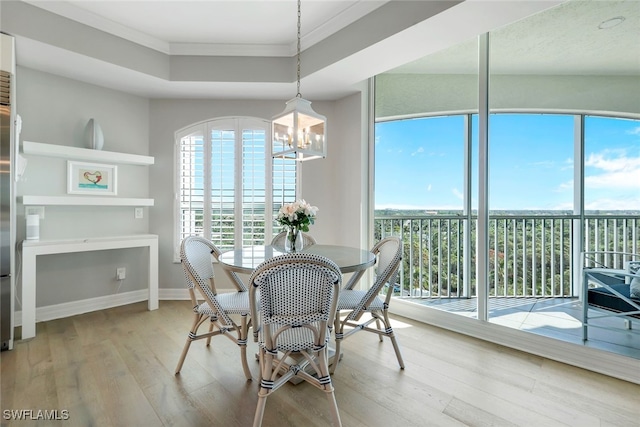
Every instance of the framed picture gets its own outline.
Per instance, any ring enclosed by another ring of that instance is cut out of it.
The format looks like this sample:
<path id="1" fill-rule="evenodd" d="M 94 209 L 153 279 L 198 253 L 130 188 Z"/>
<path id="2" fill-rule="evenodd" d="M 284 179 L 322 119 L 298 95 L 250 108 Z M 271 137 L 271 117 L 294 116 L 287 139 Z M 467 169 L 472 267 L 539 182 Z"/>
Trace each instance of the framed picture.
<path id="1" fill-rule="evenodd" d="M 69 194 L 112 195 L 117 195 L 117 166 L 113 165 L 98 164 L 72 161 L 68 161 L 67 192 Z"/>

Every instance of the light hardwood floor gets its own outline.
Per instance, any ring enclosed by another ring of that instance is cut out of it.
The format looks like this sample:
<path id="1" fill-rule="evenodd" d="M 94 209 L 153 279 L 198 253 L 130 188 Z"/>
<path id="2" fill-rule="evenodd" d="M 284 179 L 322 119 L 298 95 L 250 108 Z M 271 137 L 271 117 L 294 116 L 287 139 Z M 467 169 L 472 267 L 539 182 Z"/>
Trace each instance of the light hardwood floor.
<path id="1" fill-rule="evenodd" d="M 201 340 L 193 344 L 180 375 L 173 374 L 191 322 L 190 303 L 186 301 L 161 301 L 159 310 L 150 312 L 140 303 L 37 324 L 37 338 L 23 342 L 18 341 L 13 351 L 1 353 L 1 387 L 2 425 L 131 426 L 251 426 L 257 399 L 257 381 L 247 382 L 243 375 L 237 346 L 222 337 L 214 338 L 209 348 Z M 406 365 L 405 371 L 399 369 L 390 341 L 379 343 L 374 335 L 362 332 L 351 337 L 343 344 L 344 356 L 333 378 L 343 426 L 514 426 L 638 426 L 640 422 L 640 386 L 395 316 L 395 326 Z M 263 426 L 330 426 L 327 400 L 323 393 L 305 382 L 299 385 L 287 384 L 268 399 Z M 56 422 L 6 420 L 6 410 L 68 410 L 69 420 Z M 255 376 L 258 371 L 256 361 L 249 360 Z M 250 355 L 255 351 L 255 344 L 250 341 Z"/>

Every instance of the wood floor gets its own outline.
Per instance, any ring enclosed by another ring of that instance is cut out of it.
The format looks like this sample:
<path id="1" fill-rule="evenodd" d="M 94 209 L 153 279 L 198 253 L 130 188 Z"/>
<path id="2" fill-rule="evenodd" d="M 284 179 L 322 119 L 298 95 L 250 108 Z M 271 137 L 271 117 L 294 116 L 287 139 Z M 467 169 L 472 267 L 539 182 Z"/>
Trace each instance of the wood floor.
<path id="1" fill-rule="evenodd" d="M 37 324 L 37 338 L 16 343 L 14 351 L 0 352 L 2 425 L 127 426 L 251 426 L 257 399 L 257 381 L 246 382 L 238 359 L 239 349 L 229 340 L 217 336 L 207 348 L 204 341 L 193 343 L 180 376 L 173 375 L 191 320 L 189 301 L 161 301 L 159 310 L 150 312 L 140 303 Z M 342 422 L 345 427 L 466 425 L 473 426 L 638 426 L 640 418 L 640 386 L 405 319 L 396 317 L 394 328 L 399 338 L 406 366 L 404 371 L 399 369 L 390 341 L 379 343 L 376 337 L 364 332 L 356 334 L 343 343 L 344 356 L 333 378 Z M 296 385 L 287 384 L 268 399 L 263 426 L 330 426 L 327 400 L 322 392 L 307 383 Z M 9 411 L 32 410 L 27 416 L 36 419 L 39 410 L 57 410 L 58 417 L 68 413 L 67 421 L 9 420 Z M 258 362 L 249 360 L 255 376 Z M 255 344 L 250 341 L 250 353 L 255 352 Z"/>

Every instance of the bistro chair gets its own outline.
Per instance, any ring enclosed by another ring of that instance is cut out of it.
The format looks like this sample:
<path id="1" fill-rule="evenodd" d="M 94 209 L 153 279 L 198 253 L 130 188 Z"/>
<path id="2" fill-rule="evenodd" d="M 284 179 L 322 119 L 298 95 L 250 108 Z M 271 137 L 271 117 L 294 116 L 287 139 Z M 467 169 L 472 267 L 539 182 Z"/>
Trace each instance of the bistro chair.
<path id="1" fill-rule="evenodd" d="M 337 298 L 342 281 L 340 270 L 334 262 L 320 255 L 301 253 L 295 253 L 277 256 L 260 264 L 249 279 L 249 293 L 254 335 L 259 347 L 260 383 L 257 406 L 254 419 L 254 427 L 261 426 L 267 398 L 280 387 L 294 377 L 304 380 L 325 392 L 330 404 L 333 423 L 339 427 L 341 423 L 328 366 L 328 348 L 330 330 L 336 310 Z"/>
<path id="2" fill-rule="evenodd" d="M 383 337 L 389 337 L 393 345 L 400 367 L 404 370 L 404 364 L 399 347 L 388 317 L 388 309 L 400 263 L 402 255 L 402 247 L 401 240 L 397 237 L 386 237 L 376 244 L 371 251 L 376 255 L 376 276 L 372 285 L 362 290 L 352 288 L 358 283 L 358 279 L 349 281 L 345 287 L 340 292 L 334 326 L 335 332 L 336 353 L 331 369 L 331 374 L 335 371 L 340 359 L 340 345 L 343 340 L 359 331 L 371 332 L 379 336 L 379 340 L 383 342 Z M 379 294 L 386 285 L 387 290 L 385 298 Z M 347 312 L 342 318 L 341 312 Z M 369 316 L 362 317 L 366 312 Z M 375 327 L 371 324 L 375 323 Z"/>
<path id="3" fill-rule="evenodd" d="M 271 245 L 280 248 L 284 248 L 287 232 L 283 231 L 276 235 L 271 241 Z M 317 243 L 315 239 L 309 234 L 301 231 L 303 240 L 303 247 L 307 247 L 313 245 Z"/>
<path id="4" fill-rule="evenodd" d="M 217 293 L 214 280 L 213 259 L 217 260 L 221 252 L 213 243 L 206 239 L 196 236 L 189 236 L 182 240 L 180 254 L 187 285 L 193 306 L 194 319 L 176 369 L 176 375 L 180 372 L 190 346 L 193 341 L 206 338 L 209 346 L 212 337 L 220 335 L 227 337 L 237 344 L 240 348 L 242 366 L 247 380 L 253 379 L 248 366 L 246 354 L 250 309 L 247 288 L 235 274 L 228 274 L 238 292 Z M 198 329 L 208 319 L 210 323 L 208 332 L 198 334 Z M 232 319 L 231 315 L 239 315 L 241 320 L 240 326 Z"/>

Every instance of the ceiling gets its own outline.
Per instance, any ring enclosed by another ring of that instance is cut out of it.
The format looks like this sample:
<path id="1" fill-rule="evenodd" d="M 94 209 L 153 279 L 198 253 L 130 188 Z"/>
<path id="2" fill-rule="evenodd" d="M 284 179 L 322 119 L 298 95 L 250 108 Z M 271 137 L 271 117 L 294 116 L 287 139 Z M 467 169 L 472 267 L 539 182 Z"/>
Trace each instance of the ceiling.
<path id="1" fill-rule="evenodd" d="M 491 31 L 491 74 L 582 75 L 640 76 L 640 0 L 571 0 L 535 15 Z M 440 51 L 394 69 L 395 73 L 461 74 L 477 74 L 477 40 L 473 38 L 444 50 Z M 618 25 L 607 27 L 618 21 Z"/>
<path id="2" fill-rule="evenodd" d="M 81 1 L 3 1 L 0 6 L 3 30 L 15 36 L 19 65 L 151 98 L 287 99 L 295 96 L 297 9 L 293 0 L 132 1 L 85 0 Z M 496 72 L 517 73 L 597 74 L 606 73 L 637 75 L 640 68 L 640 5 L 637 0 L 617 1 L 589 1 L 535 0 L 491 1 L 487 0 L 443 1 L 303 0 L 301 18 L 302 76 L 301 93 L 306 98 L 316 100 L 337 99 L 355 92 L 365 79 L 384 72 L 423 73 L 475 73 L 475 37 L 481 33 L 497 29 L 492 52 L 502 53 L 492 64 Z M 616 16 L 624 16 L 626 21 L 614 28 L 599 31 L 597 24 Z M 135 63 L 145 56 L 157 59 L 157 70 L 149 70 Z M 123 60 L 129 50 L 136 53 Z M 551 10 L 526 19 L 546 9 Z"/>

